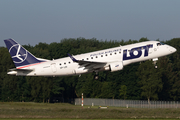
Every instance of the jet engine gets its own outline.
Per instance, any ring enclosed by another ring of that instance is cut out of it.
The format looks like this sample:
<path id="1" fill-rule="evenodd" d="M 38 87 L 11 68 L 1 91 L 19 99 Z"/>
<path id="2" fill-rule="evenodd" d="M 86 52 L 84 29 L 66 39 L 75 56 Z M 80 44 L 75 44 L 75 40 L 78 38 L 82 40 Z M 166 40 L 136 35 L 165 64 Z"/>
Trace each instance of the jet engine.
<path id="1" fill-rule="evenodd" d="M 120 62 L 116 62 L 110 63 L 109 67 L 111 72 L 118 71 L 123 69 L 123 63 L 119 61 Z"/>

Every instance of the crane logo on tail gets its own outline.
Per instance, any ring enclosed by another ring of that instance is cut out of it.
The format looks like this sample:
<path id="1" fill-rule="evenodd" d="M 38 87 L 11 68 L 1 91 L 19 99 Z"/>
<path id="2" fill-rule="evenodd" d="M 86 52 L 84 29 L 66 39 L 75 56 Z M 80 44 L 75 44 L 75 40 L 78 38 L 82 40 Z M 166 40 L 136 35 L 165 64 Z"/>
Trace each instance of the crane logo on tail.
<path id="1" fill-rule="evenodd" d="M 14 63 L 21 63 L 25 61 L 27 57 L 27 51 L 26 50 L 22 48 L 20 44 L 16 44 L 12 46 L 9 50 L 9 52 L 10 52 Z"/>

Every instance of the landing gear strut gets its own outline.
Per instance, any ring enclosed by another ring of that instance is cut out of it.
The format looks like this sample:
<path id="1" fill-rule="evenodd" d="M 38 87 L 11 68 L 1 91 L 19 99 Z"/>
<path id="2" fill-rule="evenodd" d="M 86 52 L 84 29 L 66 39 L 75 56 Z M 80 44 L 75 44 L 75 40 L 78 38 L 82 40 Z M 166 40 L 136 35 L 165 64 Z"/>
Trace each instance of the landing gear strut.
<path id="1" fill-rule="evenodd" d="M 153 63 L 155 68 L 157 69 L 158 68 L 157 63 L 157 61 L 154 61 Z"/>
<path id="2" fill-rule="evenodd" d="M 99 75 L 97 71 L 95 75 L 94 74 L 94 79 L 97 80 L 99 79 Z"/>
<path id="3" fill-rule="evenodd" d="M 158 58 L 151 59 L 153 60 L 153 63 L 156 69 L 158 68 L 157 64 Z"/>

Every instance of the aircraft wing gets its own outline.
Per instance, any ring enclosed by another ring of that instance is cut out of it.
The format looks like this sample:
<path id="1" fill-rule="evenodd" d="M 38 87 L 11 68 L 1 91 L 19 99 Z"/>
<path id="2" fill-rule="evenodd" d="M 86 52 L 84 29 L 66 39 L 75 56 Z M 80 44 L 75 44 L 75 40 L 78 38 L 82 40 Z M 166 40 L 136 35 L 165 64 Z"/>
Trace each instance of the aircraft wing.
<path id="1" fill-rule="evenodd" d="M 82 67 L 86 67 L 84 68 L 90 70 L 88 71 L 94 70 L 98 70 L 104 67 L 107 63 L 105 62 L 97 62 L 89 61 L 79 60 L 75 59 L 72 55 L 68 54 L 68 55 L 72 60 L 72 61 L 77 63 Z"/>

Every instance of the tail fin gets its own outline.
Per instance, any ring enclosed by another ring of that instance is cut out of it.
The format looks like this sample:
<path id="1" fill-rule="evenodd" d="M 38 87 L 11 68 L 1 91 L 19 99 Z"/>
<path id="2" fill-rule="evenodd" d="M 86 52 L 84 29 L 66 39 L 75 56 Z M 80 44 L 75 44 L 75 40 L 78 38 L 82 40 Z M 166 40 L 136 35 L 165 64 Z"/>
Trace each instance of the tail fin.
<path id="1" fill-rule="evenodd" d="M 23 47 L 15 41 L 12 39 L 8 39 L 3 41 L 5 42 L 5 43 L 11 56 L 14 63 L 16 67 L 16 68 L 20 68 L 19 67 L 28 65 L 42 62 L 44 61 L 39 60 L 29 52 Z"/>

